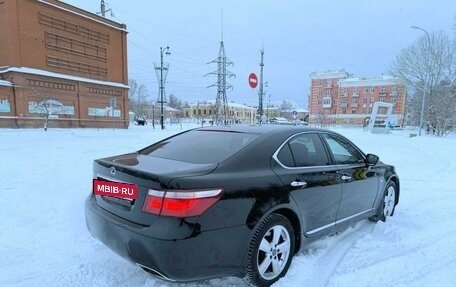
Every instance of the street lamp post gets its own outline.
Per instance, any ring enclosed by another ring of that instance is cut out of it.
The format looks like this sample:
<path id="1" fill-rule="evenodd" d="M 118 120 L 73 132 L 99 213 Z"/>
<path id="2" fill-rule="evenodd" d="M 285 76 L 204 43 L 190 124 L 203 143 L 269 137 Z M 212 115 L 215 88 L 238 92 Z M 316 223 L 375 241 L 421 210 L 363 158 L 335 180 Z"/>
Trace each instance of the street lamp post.
<path id="1" fill-rule="evenodd" d="M 424 112 L 426 95 L 428 87 L 427 84 L 427 79 L 426 79 L 423 91 L 423 98 L 422 102 L 420 118 L 419 131 L 419 136 L 421 136 L 421 133 L 423 126 Z M 426 34 L 428 42 L 428 47 L 426 57 L 426 65 L 429 60 L 429 55 L 431 47 L 431 42 L 429 34 L 426 30 L 420 27 L 416 26 L 412 26 L 409 28 L 420 30 L 424 32 Z"/>
<path id="2" fill-rule="evenodd" d="M 159 67 L 160 73 L 160 87 L 159 85 L 160 93 L 160 120 L 161 128 L 163 131 L 164 127 L 164 95 L 165 83 L 163 77 L 163 70 L 168 69 L 164 67 L 163 66 L 163 53 L 165 52 L 166 56 L 171 54 L 169 51 L 169 46 L 168 46 L 164 48 L 160 46 L 160 69 Z"/>

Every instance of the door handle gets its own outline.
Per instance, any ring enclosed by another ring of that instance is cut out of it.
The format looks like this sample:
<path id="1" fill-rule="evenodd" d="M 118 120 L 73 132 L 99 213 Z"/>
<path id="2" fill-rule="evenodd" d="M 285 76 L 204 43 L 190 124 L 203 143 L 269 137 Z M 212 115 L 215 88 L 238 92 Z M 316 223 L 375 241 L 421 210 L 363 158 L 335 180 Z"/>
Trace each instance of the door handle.
<path id="1" fill-rule="evenodd" d="M 307 186 L 307 182 L 303 181 L 294 181 L 290 183 L 291 186 L 296 187 L 305 187 Z"/>
<path id="2" fill-rule="evenodd" d="M 348 181 L 352 179 L 352 177 L 345 175 L 344 175 L 340 178 L 344 181 Z"/>

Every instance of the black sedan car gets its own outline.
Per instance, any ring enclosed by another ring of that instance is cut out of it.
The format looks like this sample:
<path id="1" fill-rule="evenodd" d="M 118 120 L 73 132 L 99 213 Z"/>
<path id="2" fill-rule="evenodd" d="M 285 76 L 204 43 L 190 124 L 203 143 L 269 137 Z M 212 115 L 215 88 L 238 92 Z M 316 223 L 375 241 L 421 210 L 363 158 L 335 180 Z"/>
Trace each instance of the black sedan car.
<path id="1" fill-rule="evenodd" d="M 393 214 L 399 198 L 400 183 L 394 167 L 383 163 L 373 154 L 365 154 L 345 137 L 331 131 L 305 127 L 285 126 L 240 126 L 200 128 L 178 134 L 133 153 L 95 160 L 93 167 L 93 190 L 85 204 L 86 223 L 91 234 L 119 254 L 129 259 L 148 272 L 165 279 L 178 282 L 199 280 L 226 275 L 242 276 L 248 283 L 259 286 L 269 286 L 286 274 L 294 254 L 315 238 L 334 233 L 361 219 L 382 220 Z"/>

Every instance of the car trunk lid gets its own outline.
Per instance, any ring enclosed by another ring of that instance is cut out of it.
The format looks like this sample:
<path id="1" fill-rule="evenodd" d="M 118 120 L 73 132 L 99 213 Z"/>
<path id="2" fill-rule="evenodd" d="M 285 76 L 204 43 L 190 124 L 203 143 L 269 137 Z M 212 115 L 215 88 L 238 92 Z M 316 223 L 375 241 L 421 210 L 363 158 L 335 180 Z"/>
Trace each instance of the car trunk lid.
<path id="1" fill-rule="evenodd" d="M 217 164 L 199 164 L 184 162 L 134 153 L 95 160 L 93 165 L 94 179 L 103 181 L 125 183 L 137 185 L 138 189 L 138 199 L 132 200 L 110 196 L 96 195 L 97 204 L 104 209 L 125 219 L 135 223 L 147 226 L 152 224 L 157 215 L 154 215 L 142 212 L 142 208 L 149 189 L 163 190 L 167 188 L 169 182 L 173 179 L 181 177 L 203 175 L 212 172 L 217 166 Z"/>

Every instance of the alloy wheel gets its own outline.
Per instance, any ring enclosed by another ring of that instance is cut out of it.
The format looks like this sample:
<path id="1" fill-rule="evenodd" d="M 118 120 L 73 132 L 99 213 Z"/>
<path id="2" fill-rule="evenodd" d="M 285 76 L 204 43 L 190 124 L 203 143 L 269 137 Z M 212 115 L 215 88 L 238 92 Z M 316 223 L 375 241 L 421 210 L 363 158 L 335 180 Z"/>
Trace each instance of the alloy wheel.
<path id="1" fill-rule="evenodd" d="M 383 209 L 384 215 L 385 217 L 390 216 L 391 216 L 394 211 L 395 206 L 396 194 L 395 189 L 393 185 L 390 185 L 387 189 L 384 199 L 384 211 Z"/>
<path id="2" fill-rule="evenodd" d="M 280 225 L 275 225 L 268 230 L 261 240 L 257 255 L 257 265 L 260 276 L 266 280 L 272 280 L 279 276 L 286 266 L 287 265 L 288 257 L 290 256 L 291 242 L 290 234 L 284 226 Z"/>

